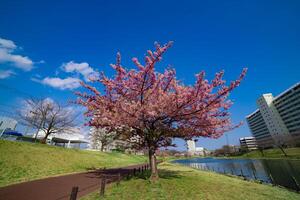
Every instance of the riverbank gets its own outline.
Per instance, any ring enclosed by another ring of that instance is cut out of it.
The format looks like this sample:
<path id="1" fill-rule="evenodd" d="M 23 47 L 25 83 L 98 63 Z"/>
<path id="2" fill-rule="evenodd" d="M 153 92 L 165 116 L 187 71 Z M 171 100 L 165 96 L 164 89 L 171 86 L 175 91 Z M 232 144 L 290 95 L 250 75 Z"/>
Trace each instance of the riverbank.
<path id="1" fill-rule="evenodd" d="M 298 193 L 292 192 L 282 188 L 241 180 L 237 178 L 230 177 L 223 175 L 210 172 L 197 170 L 179 165 L 164 162 L 159 165 L 160 174 L 160 178 L 158 182 L 154 184 L 150 184 L 146 178 L 148 175 L 122 181 L 120 185 L 118 186 L 114 184 L 109 186 L 106 191 L 105 198 L 103 198 L 108 200 L 119 199 L 127 200 L 152 199 L 164 199 L 168 200 L 179 199 L 201 199 L 217 200 L 224 199 L 233 200 L 246 199 L 264 200 L 268 199 L 277 200 L 295 200 L 300 198 L 300 194 Z M 98 191 L 97 191 L 81 199 L 83 200 L 100 200 Z"/>
<path id="2" fill-rule="evenodd" d="M 286 152 L 287 156 L 285 156 L 283 152 L 278 148 L 275 149 L 269 149 L 263 150 L 263 152 L 257 150 L 255 151 L 248 152 L 242 155 L 236 156 L 230 156 L 230 158 L 243 158 L 268 159 L 300 159 L 300 148 L 288 148 L 283 150 Z"/>
<path id="3" fill-rule="evenodd" d="M 20 142 L 15 142 L 0 140 L 0 187 L 15 183 L 33 180 L 47 177 L 60 175 L 78 172 L 82 172 L 98 168 L 104 168 L 102 167 L 110 168 L 143 163 L 147 161 L 147 157 L 117 153 L 105 153 L 97 151 L 91 151 L 75 149 L 70 149 L 34 143 Z"/>

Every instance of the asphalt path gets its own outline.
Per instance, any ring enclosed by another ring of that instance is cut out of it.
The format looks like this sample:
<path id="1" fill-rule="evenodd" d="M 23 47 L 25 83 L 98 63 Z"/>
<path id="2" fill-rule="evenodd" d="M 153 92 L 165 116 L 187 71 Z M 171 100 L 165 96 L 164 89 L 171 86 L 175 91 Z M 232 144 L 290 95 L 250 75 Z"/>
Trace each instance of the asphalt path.
<path id="1" fill-rule="evenodd" d="M 72 190 L 72 187 L 76 186 L 79 188 L 77 198 L 81 197 L 85 195 L 100 189 L 100 185 L 101 179 L 104 175 L 106 178 L 106 183 L 114 182 L 118 180 L 118 176 L 119 174 L 123 177 L 136 171 L 140 168 L 144 167 L 148 164 L 140 164 L 120 168 L 106 169 L 102 169 L 81 173 L 53 177 L 31 181 L 12 185 L 0 188 L 0 200 L 63 200 L 70 199 L 70 195 Z"/>

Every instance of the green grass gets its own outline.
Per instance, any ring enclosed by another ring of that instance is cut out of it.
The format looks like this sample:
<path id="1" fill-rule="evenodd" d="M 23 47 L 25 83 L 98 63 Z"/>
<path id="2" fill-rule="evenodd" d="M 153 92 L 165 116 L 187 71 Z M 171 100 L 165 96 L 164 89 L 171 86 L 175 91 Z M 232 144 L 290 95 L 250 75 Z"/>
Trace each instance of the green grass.
<path id="1" fill-rule="evenodd" d="M 286 190 L 282 188 L 241 180 L 238 178 L 231 177 L 211 172 L 201 171 L 186 167 L 168 163 L 162 163 L 159 167 L 161 177 L 157 183 L 151 183 L 147 180 L 140 177 L 122 181 L 119 186 L 113 184 L 107 187 L 105 198 L 100 198 L 98 192 L 91 193 L 91 194 L 80 199 L 82 200 L 96 200 L 100 199 L 111 200 L 119 199 L 126 200 L 146 200 L 150 199 L 161 200 L 218 200 L 222 199 L 235 200 L 266 200 L 270 199 L 275 200 L 293 200 L 300 199 L 300 194 Z"/>
<path id="2" fill-rule="evenodd" d="M 105 167 L 107 168 L 123 166 L 145 162 L 147 158 L 143 156 L 138 156 L 119 153 L 105 153 L 92 151 L 73 149 L 67 149 L 60 147 L 23 142 L 15 142 L 0 140 L 0 186 L 10 185 L 9 184 L 58 175 L 69 173 L 80 172 L 93 168 L 100 168 Z"/>
<path id="3" fill-rule="evenodd" d="M 264 156 L 262 155 L 260 151 L 252 151 L 244 154 L 240 156 L 236 156 L 236 157 L 243 158 L 274 158 L 291 159 L 300 159 L 300 148 L 290 148 L 284 149 L 285 151 L 288 156 L 286 158 L 280 149 L 276 148 L 277 149 L 269 149 L 262 151 L 264 152 Z"/>

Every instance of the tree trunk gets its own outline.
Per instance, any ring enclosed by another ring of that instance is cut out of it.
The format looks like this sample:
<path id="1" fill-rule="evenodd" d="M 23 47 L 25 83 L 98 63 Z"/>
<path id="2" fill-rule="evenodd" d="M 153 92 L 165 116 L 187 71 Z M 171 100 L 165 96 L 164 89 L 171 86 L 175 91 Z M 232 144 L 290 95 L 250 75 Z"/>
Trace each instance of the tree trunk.
<path id="1" fill-rule="evenodd" d="M 156 158 L 155 151 L 151 149 L 149 151 L 149 160 L 151 172 L 150 181 L 153 182 L 157 181 L 159 177 L 158 175 L 158 171 L 157 167 Z"/>
<path id="2" fill-rule="evenodd" d="M 43 144 L 46 144 L 47 137 L 45 136 L 44 138 L 39 141 Z"/>
<path id="3" fill-rule="evenodd" d="M 286 152 L 285 152 L 283 147 L 281 146 L 279 146 L 280 150 L 281 150 L 285 157 L 287 157 L 287 156 Z"/>
<path id="4" fill-rule="evenodd" d="M 46 144 L 47 139 L 50 134 L 51 133 L 46 133 L 45 136 L 41 141 L 42 144 Z"/>
<path id="5" fill-rule="evenodd" d="M 100 150 L 102 153 L 104 149 L 104 145 L 102 143 L 101 146 Z"/>

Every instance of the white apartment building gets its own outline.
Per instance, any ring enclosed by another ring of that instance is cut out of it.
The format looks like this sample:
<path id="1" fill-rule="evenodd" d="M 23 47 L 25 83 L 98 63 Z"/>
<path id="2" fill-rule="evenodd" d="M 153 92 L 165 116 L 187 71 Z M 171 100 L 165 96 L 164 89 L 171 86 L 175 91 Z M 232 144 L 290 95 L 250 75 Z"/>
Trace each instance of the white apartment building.
<path id="1" fill-rule="evenodd" d="M 248 151 L 255 150 L 257 149 L 257 145 L 255 137 L 244 137 L 239 139 L 240 143 L 241 150 Z"/>
<path id="2" fill-rule="evenodd" d="M 297 83 L 282 93 L 275 97 L 271 93 L 265 94 L 258 98 L 257 103 L 258 109 L 254 112 L 246 117 L 248 125 L 259 146 L 267 148 L 273 146 L 277 144 L 285 144 L 291 146 L 296 145 L 300 143 L 300 82 Z"/>
<path id="3" fill-rule="evenodd" d="M 187 145 L 188 154 L 191 155 L 205 156 L 206 155 L 209 153 L 204 147 L 196 147 L 196 144 L 194 140 L 188 140 L 186 141 Z"/>
<path id="4" fill-rule="evenodd" d="M 196 145 L 194 140 L 187 140 L 187 148 L 188 152 L 193 153 L 196 151 Z"/>

